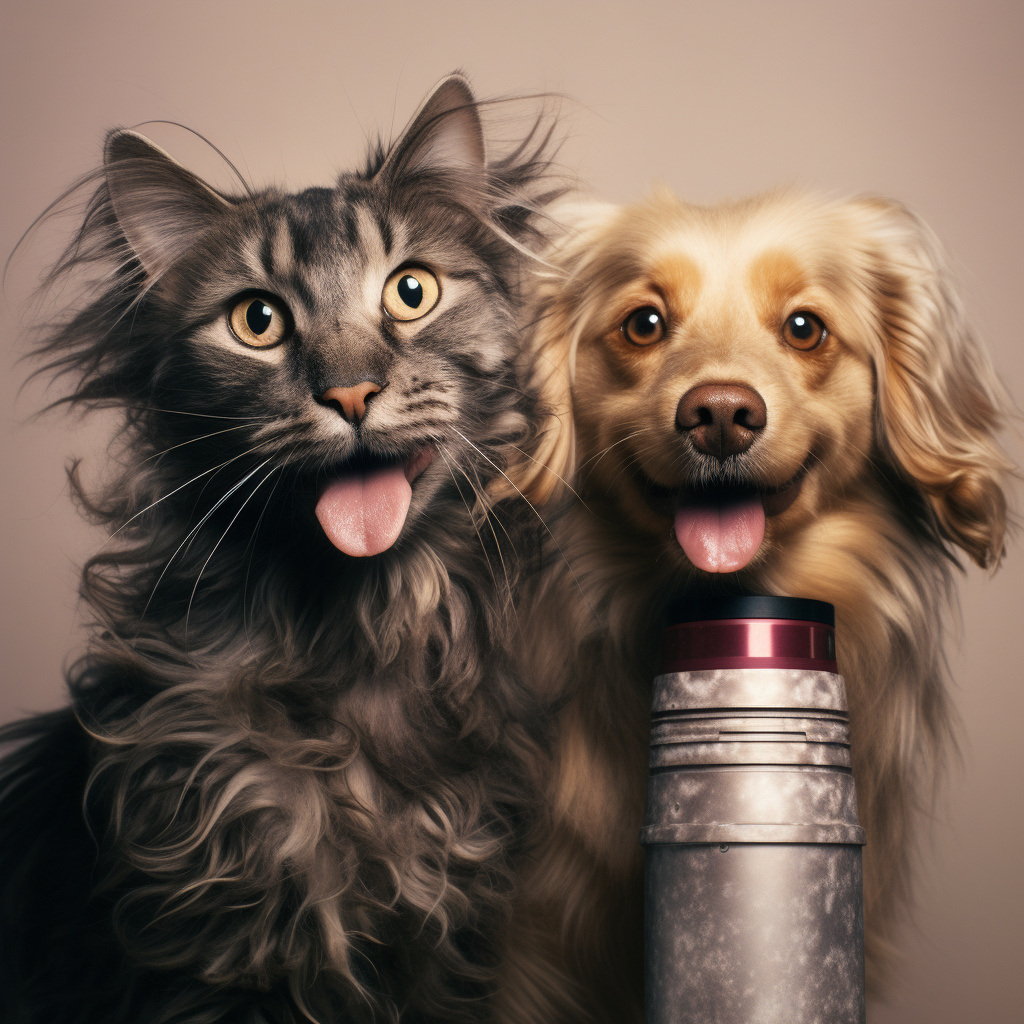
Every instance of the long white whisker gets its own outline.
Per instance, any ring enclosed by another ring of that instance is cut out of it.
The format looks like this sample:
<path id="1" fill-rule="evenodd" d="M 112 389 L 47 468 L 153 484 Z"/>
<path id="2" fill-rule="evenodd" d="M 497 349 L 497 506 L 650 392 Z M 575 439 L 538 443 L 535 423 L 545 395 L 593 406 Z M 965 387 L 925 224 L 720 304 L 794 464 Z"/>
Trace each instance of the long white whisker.
<path id="1" fill-rule="evenodd" d="M 455 477 L 453 468 L 442 448 L 438 447 L 438 452 L 445 462 L 457 491 L 460 495 L 469 514 L 471 523 L 476 534 L 493 580 L 496 585 L 496 573 L 489 557 L 479 529 L 476 523 L 474 512 L 462 492 Z M 476 493 L 471 481 L 467 478 L 471 488 Z"/>
<path id="2" fill-rule="evenodd" d="M 475 450 L 494 468 L 502 475 L 520 496 L 537 517 L 541 524 L 547 532 L 570 572 L 581 594 L 586 602 L 586 595 L 572 566 L 554 535 L 543 518 L 532 503 L 526 497 L 519 488 L 496 463 L 485 454 L 482 450 L 452 424 L 451 428 L 468 444 Z"/>
<path id="3" fill-rule="evenodd" d="M 246 422 L 193 438 L 172 446 L 148 457 L 139 464 L 142 465 L 154 459 L 158 459 L 172 451 L 196 442 L 233 431 L 244 429 L 253 425 L 253 422 Z"/>
<path id="4" fill-rule="evenodd" d="M 553 475 L 576 497 L 580 500 L 583 500 L 579 494 L 571 484 L 563 477 L 550 468 L 546 463 L 542 463 L 537 460 L 526 451 L 513 444 L 512 447 L 526 457 L 536 464 L 541 466 Z"/>
<path id="5" fill-rule="evenodd" d="M 186 652 L 188 649 L 188 631 L 190 610 L 202 576 L 205 569 L 209 564 L 219 546 L 247 504 L 259 489 L 280 467 L 273 467 L 257 484 L 242 503 L 215 544 L 200 570 L 190 596 L 186 611 L 184 631 L 184 645 Z M 250 478 L 271 460 L 269 457 L 240 482 L 243 483 Z"/>
<path id="6" fill-rule="evenodd" d="M 224 462 L 205 470 L 148 505 L 143 509 L 133 515 L 127 520 L 110 535 L 101 547 L 100 551 L 134 520 L 160 503 L 205 476 L 223 468 L 242 457 L 258 450 L 266 442 L 262 442 L 247 451 L 236 455 Z"/>
<path id="7" fill-rule="evenodd" d="M 615 447 L 643 433 L 643 427 L 626 435 L 613 443 L 580 465 L 577 472 L 580 473 L 592 462 L 599 461 Z"/>
<path id="8" fill-rule="evenodd" d="M 515 543 L 508 531 L 497 514 L 497 510 L 491 505 L 484 486 L 475 467 L 472 467 L 478 487 L 473 485 L 473 489 L 478 501 L 488 517 L 493 516 L 501 527 L 514 550 Z M 460 471 L 465 475 L 465 471 L 459 466 Z"/>
<path id="9" fill-rule="evenodd" d="M 283 476 L 283 472 L 275 481 L 253 530 L 252 538 L 250 542 L 251 548 L 247 565 L 246 575 L 242 590 L 243 598 L 243 624 L 245 629 L 247 643 L 251 646 L 251 641 L 249 635 L 249 624 L 246 620 L 246 614 L 245 595 L 247 591 L 253 557 L 255 553 L 259 530 L 265 515 L 270 506 L 274 494 Z M 283 469 L 283 465 L 275 468 Z"/>
<path id="10" fill-rule="evenodd" d="M 250 422 L 270 422 L 277 418 L 273 416 L 259 417 L 252 417 L 232 416 L 208 413 L 197 413 L 179 410 L 168 409 L 144 405 L 132 406 L 130 405 L 126 408 L 149 411 L 172 415 L 191 416 L 197 418 L 227 420 L 244 420 Z"/>
<path id="11" fill-rule="evenodd" d="M 482 493 L 483 486 L 475 469 L 473 470 L 474 474 L 477 478 L 477 482 L 481 486 L 478 488 L 470 479 L 464 468 L 457 463 L 456 466 L 465 478 L 474 494 L 479 505 L 483 511 L 485 519 L 494 539 L 497 553 L 501 562 L 506 582 L 506 591 L 510 596 L 512 592 L 512 585 L 507 566 L 502 553 L 501 546 L 496 534 L 486 501 Z M 508 537 L 507 530 L 502 526 L 502 527 Z M 483 546 L 482 536 L 481 539 L 481 545 Z M 478 537 L 480 537 L 479 530 Z M 511 537 L 509 539 L 511 543 Z"/>
<path id="12" fill-rule="evenodd" d="M 212 507 L 203 517 L 200 521 L 186 536 L 172 554 L 165 564 L 157 580 L 140 617 L 140 628 L 155 594 L 164 576 L 177 555 L 198 532 L 205 523 L 228 498 L 234 493 L 256 472 L 271 460 L 268 458 L 228 490 Z"/>

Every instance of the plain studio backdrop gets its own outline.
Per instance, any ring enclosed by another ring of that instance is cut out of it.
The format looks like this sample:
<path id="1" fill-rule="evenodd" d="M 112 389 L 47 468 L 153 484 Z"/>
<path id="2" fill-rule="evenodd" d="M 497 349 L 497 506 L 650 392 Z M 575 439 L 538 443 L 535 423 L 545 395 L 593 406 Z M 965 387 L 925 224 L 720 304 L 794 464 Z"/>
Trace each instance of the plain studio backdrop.
<path id="1" fill-rule="evenodd" d="M 807 3 L 572 3 L 524 0 L 512 4 L 368 3 L 82 2 L 11 4 L 4 13 L 0 63 L 3 189 L 0 254 L 6 257 L 30 222 L 73 178 L 98 164 L 106 129 L 158 119 L 180 122 L 211 138 L 256 184 L 319 185 L 362 161 L 367 134 L 398 132 L 433 82 L 456 67 L 466 71 L 481 97 L 549 91 L 564 94 L 570 132 L 561 159 L 605 198 L 631 200 L 660 178 L 689 200 L 705 203 L 793 183 L 836 194 L 871 192 L 899 198 L 925 217 L 953 255 L 971 316 L 1012 396 L 1024 397 L 1020 312 L 1024 226 L 1022 126 L 1024 7 L 1020 1 Z M 916 927 L 907 932 L 908 957 L 887 1005 L 872 1006 L 870 1024 L 1018 1022 L 1024 1004 L 1020 726 L 1024 709 L 1020 646 L 1024 575 L 1024 538 L 1018 533 L 994 579 L 971 568 L 962 585 L 963 629 L 948 638 L 965 753 L 936 817 L 934 839 L 922 863 Z M 4 429 L 0 536 L 4 555 L 0 721 L 62 701 L 61 665 L 83 640 L 76 602 L 77 567 L 103 540 L 70 507 L 62 465 L 73 453 L 101 465 L 103 425 L 56 414 L 32 421 L 45 396 L 36 384 L 17 394 L 29 368 L 20 363 L 30 288 L 61 236 L 56 227 L 43 230 L 8 273 L 3 320 Z M 180 129 L 156 125 L 143 129 L 184 162 L 228 184 L 215 158 Z"/>

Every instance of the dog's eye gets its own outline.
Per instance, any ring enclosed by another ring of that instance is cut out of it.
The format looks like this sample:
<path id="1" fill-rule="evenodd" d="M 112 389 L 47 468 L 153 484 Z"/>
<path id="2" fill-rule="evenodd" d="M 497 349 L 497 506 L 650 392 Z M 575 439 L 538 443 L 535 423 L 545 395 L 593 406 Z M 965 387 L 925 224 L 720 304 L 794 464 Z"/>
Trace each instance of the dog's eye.
<path id="1" fill-rule="evenodd" d="M 279 300 L 264 296 L 249 295 L 236 301 L 229 315 L 229 324 L 232 332 L 238 340 L 249 347 L 268 348 L 277 344 L 289 333 L 291 321 L 286 306 Z"/>
<path id="2" fill-rule="evenodd" d="M 824 324 L 816 315 L 807 311 L 797 311 L 789 316 L 783 326 L 783 339 L 791 346 L 804 352 L 815 348 L 822 343 L 827 334 Z"/>
<path id="3" fill-rule="evenodd" d="M 434 274 L 422 267 L 410 266 L 401 269 L 392 274 L 385 284 L 382 295 L 382 303 L 387 313 L 395 320 L 404 321 L 416 320 L 424 316 L 435 307 L 440 297 L 440 285 Z"/>
<path id="4" fill-rule="evenodd" d="M 660 341 L 665 335 L 665 322 L 660 312 L 654 306 L 646 306 L 632 312 L 622 324 L 622 332 L 633 345 L 645 346 Z"/>

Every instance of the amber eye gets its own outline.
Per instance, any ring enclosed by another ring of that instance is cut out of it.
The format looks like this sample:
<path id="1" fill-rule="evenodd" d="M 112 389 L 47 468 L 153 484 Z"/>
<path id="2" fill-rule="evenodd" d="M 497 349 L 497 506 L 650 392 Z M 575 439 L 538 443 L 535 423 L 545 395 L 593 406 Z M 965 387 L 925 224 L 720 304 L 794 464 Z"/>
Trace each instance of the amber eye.
<path id="1" fill-rule="evenodd" d="M 410 321 L 423 317 L 435 307 L 440 297 L 440 287 L 436 276 L 425 268 L 412 266 L 399 269 L 390 276 L 385 284 L 382 294 L 382 303 L 386 312 L 395 320 Z"/>
<path id="2" fill-rule="evenodd" d="M 230 327 L 236 338 L 248 347 L 267 348 L 281 342 L 289 332 L 290 320 L 286 307 L 278 300 L 274 300 L 267 297 L 250 295 L 237 301 L 231 311 L 229 318 Z"/>
<path id="3" fill-rule="evenodd" d="M 815 348 L 820 345 L 827 335 L 827 331 L 822 321 L 814 314 L 807 311 L 797 311 L 790 315 L 786 320 L 783 326 L 783 338 L 791 346 L 804 352 Z"/>
<path id="4" fill-rule="evenodd" d="M 628 340 L 635 345 L 644 346 L 652 344 L 659 341 L 664 337 L 666 329 L 664 319 L 659 311 L 653 306 L 646 306 L 632 312 L 622 324 L 622 331 Z"/>

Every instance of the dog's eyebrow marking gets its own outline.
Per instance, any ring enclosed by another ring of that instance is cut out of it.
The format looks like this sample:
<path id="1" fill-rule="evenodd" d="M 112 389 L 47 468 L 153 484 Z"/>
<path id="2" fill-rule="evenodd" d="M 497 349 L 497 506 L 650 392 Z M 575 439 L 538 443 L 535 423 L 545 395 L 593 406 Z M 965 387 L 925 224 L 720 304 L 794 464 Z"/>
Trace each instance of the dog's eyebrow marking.
<path id="1" fill-rule="evenodd" d="M 667 253 L 659 258 L 651 267 L 650 279 L 664 298 L 674 316 L 681 319 L 687 316 L 695 304 L 703 286 L 703 276 L 696 261 L 681 253 Z"/>
<path id="2" fill-rule="evenodd" d="M 668 290 L 696 293 L 702 288 L 703 276 L 696 261 L 683 253 L 667 253 L 659 258 L 652 266 L 652 277 Z"/>
<path id="3" fill-rule="evenodd" d="M 807 272 L 794 255 L 783 250 L 769 250 L 752 260 L 747 273 L 748 284 L 759 318 L 767 325 L 780 318 L 796 295 L 806 290 L 809 284 Z"/>

